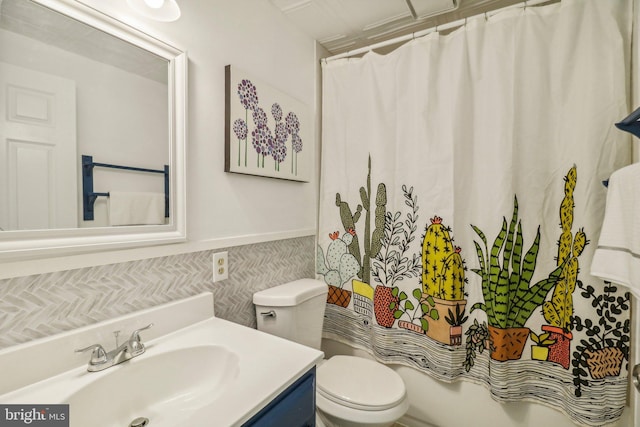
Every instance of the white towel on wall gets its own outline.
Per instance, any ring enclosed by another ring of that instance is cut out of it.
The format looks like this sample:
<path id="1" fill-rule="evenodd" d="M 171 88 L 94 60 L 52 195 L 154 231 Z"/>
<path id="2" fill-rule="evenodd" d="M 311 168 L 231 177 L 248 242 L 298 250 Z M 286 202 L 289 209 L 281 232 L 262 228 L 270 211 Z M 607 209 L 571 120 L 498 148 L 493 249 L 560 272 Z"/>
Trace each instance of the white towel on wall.
<path id="1" fill-rule="evenodd" d="M 130 225 L 140 225 L 165 224 L 165 197 L 164 193 L 145 192 L 131 192 L 109 191 L 109 221 L 111 226 Z"/>
<path id="2" fill-rule="evenodd" d="M 616 171 L 611 176 L 609 180 L 604 221 L 596 250 L 591 265 L 591 274 L 600 277 L 605 280 L 626 286 L 636 297 L 640 299 L 640 164 L 632 164 Z"/>

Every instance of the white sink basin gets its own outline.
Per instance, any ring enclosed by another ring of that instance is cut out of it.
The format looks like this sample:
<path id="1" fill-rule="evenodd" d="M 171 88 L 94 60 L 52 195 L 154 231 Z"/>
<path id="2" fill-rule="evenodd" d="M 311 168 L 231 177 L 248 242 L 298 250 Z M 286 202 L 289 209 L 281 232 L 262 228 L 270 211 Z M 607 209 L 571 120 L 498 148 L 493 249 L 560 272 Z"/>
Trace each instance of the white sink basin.
<path id="1" fill-rule="evenodd" d="M 321 360 L 324 355 L 320 351 L 214 317 L 211 293 L 202 295 L 146 310 L 44 339 L 0 350 L 0 404 L 69 404 L 70 427 L 127 427 L 136 418 L 149 418 L 148 427 L 173 427 L 196 426 L 239 427 Z M 88 354 L 74 353 L 73 349 L 84 347 L 92 343 L 101 343 L 112 349 L 113 330 L 130 331 L 154 322 L 154 328 L 144 332 L 145 354 L 99 372 L 87 372 Z"/>
<path id="2" fill-rule="evenodd" d="M 140 417 L 149 418 L 149 427 L 182 425 L 196 411 L 214 402 L 238 375 L 239 369 L 239 359 L 236 354 L 223 347 L 215 345 L 204 345 L 165 352 L 152 356 L 153 349 L 148 350 L 145 354 L 129 361 L 103 371 L 100 377 L 81 388 L 65 401 L 70 404 L 70 417 L 74 425 L 84 426 L 125 427 L 133 420 Z"/>

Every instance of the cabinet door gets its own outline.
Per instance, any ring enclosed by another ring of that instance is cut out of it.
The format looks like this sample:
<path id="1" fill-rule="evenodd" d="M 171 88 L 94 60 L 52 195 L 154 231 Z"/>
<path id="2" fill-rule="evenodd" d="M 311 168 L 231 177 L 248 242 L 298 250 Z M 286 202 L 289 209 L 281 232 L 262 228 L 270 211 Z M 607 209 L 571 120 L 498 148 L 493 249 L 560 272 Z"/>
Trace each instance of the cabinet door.
<path id="1" fill-rule="evenodd" d="M 252 418 L 242 426 L 244 427 L 315 427 L 315 367 L 314 367 L 283 392 Z"/>

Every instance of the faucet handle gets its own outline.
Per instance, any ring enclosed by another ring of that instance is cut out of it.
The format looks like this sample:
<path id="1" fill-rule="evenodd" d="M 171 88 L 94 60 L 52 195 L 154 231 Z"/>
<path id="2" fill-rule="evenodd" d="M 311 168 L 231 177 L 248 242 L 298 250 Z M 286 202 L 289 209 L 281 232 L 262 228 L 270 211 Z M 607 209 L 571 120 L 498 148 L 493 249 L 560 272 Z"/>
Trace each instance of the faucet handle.
<path id="1" fill-rule="evenodd" d="M 133 331 L 128 341 L 129 345 L 129 349 L 132 353 L 136 354 L 140 354 L 145 351 L 144 345 L 141 341 L 140 332 L 150 328 L 155 324 L 151 323 L 146 326 Z"/>
<path id="2" fill-rule="evenodd" d="M 107 357 L 106 352 L 103 347 L 99 344 L 93 344 L 93 345 L 80 349 L 76 349 L 75 352 L 81 353 L 92 349 L 92 355 L 88 365 L 98 365 L 103 364 L 107 362 Z"/>
<path id="3" fill-rule="evenodd" d="M 139 334 L 140 332 L 151 328 L 155 324 L 151 323 L 150 324 L 146 326 L 133 331 L 130 338 L 130 341 L 134 341 L 140 343 L 141 341 L 140 335 Z"/>

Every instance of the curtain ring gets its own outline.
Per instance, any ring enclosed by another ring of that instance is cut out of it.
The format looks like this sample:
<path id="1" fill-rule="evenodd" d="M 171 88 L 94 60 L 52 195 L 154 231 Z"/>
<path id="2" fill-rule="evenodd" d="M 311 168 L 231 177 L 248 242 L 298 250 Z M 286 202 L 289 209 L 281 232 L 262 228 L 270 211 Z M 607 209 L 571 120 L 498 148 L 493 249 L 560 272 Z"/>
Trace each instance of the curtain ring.
<path id="1" fill-rule="evenodd" d="M 485 21 L 488 21 L 489 17 L 488 19 L 488 15 L 487 12 L 484 12 Z"/>
<path id="2" fill-rule="evenodd" d="M 526 12 L 528 4 L 527 5 L 527 0 L 524 0 L 524 10 L 522 11 Z"/>

